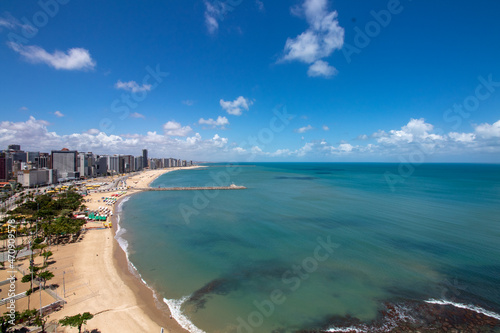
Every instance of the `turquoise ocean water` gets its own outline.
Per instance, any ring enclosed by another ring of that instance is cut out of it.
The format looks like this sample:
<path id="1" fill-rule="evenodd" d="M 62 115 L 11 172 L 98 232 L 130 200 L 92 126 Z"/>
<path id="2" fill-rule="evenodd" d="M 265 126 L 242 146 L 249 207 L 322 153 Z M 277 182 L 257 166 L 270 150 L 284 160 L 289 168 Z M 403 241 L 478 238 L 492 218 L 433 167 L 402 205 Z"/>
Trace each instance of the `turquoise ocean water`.
<path id="1" fill-rule="evenodd" d="M 121 204 L 120 229 L 117 237 L 142 278 L 173 311 L 175 319 L 192 332 L 292 332 L 318 329 L 338 331 L 354 322 L 359 329 L 377 321 L 386 328 L 392 325 L 380 316 L 388 304 L 393 304 L 398 317 L 412 316 L 404 304 L 408 301 L 444 303 L 471 308 L 500 320 L 500 165 L 458 164 L 424 164 L 408 170 L 397 164 L 345 163 L 258 163 L 229 166 L 213 165 L 205 169 L 175 171 L 161 176 L 150 186 L 157 187 L 224 185 L 234 184 L 247 186 L 247 190 L 145 192 L 135 195 Z"/>

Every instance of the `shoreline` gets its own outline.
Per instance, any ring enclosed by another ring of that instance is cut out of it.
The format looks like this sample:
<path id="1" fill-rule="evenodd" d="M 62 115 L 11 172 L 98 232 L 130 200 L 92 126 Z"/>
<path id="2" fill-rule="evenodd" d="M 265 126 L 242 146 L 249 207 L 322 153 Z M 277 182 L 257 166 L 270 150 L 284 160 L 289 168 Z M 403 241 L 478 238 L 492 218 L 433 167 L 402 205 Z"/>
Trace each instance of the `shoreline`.
<path id="1" fill-rule="evenodd" d="M 63 269 L 66 276 L 65 287 L 67 304 L 59 311 L 55 312 L 49 316 L 49 322 L 80 313 L 87 312 L 94 314 L 94 318 L 87 323 L 87 329 L 97 328 L 101 333 L 114 332 L 118 329 L 122 332 L 160 332 L 161 328 L 170 333 L 183 333 L 188 332 L 180 326 L 176 320 L 170 318 L 170 311 L 167 304 L 155 297 L 155 291 L 142 281 L 139 272 L 133 272 L 129 267 L 135 270 L 132 263 L 128 260 L 126 252 L 115 237 L 118 230 L 120 212 L 117 207 L 126 198 L 144 191 L 133 188 L 148 187 L 156 179 L 162 175 L 172 171 L 204 168 L 200 166 L 155 170 L 148 170 L 127 178 L 127 183 L 130 187 L 124 195 L 120 197 L 112 207 L 113 216 L 111 216 L 112 228 L 103 230 L 87 230 L 81 241 L 74 244 L 59 246 L 53 257 L 56 261 L 55 272 L 59 273 L 55 280 L 61 286 L 64 282 L 64 278 L 59 275 Z M 94 209 L 101 204 L 99 199 L 103 196 L 110 196 L 113 192 L 97 193 L 85 197 L 91 199 L 88 205 L 90 209 Z M 66 328 L 64 332 L 72 332 L 73 330 Z"/>
<path id="2" fill-rule="evenodd" d="M 164 328 L 165 332 L 176 333 L 182 333 L 187 332 L 176 320 L 170 317 L 171 314 L 168 305 L 161 300 L 157 298 L 154 290 L 143 281 L 139 272 L 128 258 L 126 253 L 119 243 L 116 237 L 118 231 L 119 217 L 122 212 L 117 209 L 122 202 L 133 195 L 145 191 L 133 189 L 132 191 L 118 200 L 113 207 L 113 215 L 111 219 L 113 227 L 113 263 L 117 272 L 120 274 L 125 283 L 133 292 L 136 298 L 138 304 L 144 304 L 142 309 L 146 316 L 159 325 L 159 329 Z M 186 167 L 161 170 L 165 172 L 158 173 L 149 179 L 144 183 L 145 187 L 149 187 L 158 178 L 167 173 L 174 171 L 205 168 L 201 166 L 196 166 L 192 167 Z"/>

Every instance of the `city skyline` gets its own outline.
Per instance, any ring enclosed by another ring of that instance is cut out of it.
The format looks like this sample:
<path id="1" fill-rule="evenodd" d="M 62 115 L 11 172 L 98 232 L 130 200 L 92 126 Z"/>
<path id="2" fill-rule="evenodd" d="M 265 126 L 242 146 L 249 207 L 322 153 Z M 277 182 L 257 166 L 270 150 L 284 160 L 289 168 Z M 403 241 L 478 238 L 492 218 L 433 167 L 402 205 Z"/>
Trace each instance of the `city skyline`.
<path id="1" fill-rule="evenodd" d="M 257 161 L 409 162 L 500 162 L 500 49 L 497 32 L 500 26 L 496 17 L 500 4 L 486 1 L 457 4 L 451 1 L 435 3 L 395 0 L 360 3 L 320 0 L 303 0 L 283 3 L 260 0 L 197 1 L 152 3 L 111 1 L 104 3 L 55 0 L 28 3 L 6 2 L 0 12 L 0 43 L 1 99 L 0 146 L 4 149 L 10 144 L 19 144 L 27 151 L 49 151 L 63 148 L 102 155 L 114 153 L 140 155 L 143 148 L 153 157 L 179 156 L 187 160 L 252 162 Z"/>

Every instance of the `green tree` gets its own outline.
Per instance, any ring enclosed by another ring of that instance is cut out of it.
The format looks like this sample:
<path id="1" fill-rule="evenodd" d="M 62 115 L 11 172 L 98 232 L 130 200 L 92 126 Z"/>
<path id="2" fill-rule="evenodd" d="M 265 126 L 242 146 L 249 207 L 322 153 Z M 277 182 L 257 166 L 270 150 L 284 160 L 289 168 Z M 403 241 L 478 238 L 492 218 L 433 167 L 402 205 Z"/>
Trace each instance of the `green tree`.
<path id="1" fill-rule="evenodd" d="M 43 266 L 45 267 L 47 266 L 47 262 L 49 258 L 53 255 L 52 251 L 46 251 L 42 253 L 42 255 L 44 259 L 44 261 Z"/>
<path id="2" fill-rule="evenodd" d="M 46 333 L 45 328 L 47 320 L 47 317 L 40 316 L 40 314 L 37 310 L 36 315 L 36 316 L 33 321 L 35 325 L 40 326 L 42 330 L 41 333 Z"/>
<path id="3" fill-rule="evenodd" d="M 10 313 L 9 312 L 5 312 L 3 316 L 0 317 L 0 332 L 3 333 L 7 333 L 8 331 L 9 326 L 11 326 L 11 324 L 12 318 Z M 14 322 L 17 323 L 20 317 L 20 315 L 18 311 L 15 311 L 14 316 Z"/>
<path id="4" fill-rule="evenodd" d="M 81 333 L 81 329 L 84 324 L 89 320 L 93 318 L 93 315 L 88 312 L 85 312 L 85 313 L 72 316 L 69 317 L 67 316 L 63 319 L 59 321 L 61 325 L 66 326 L 77 327 L 79 331 L 79 333 Z"/>
<path id="5" fill-rule="evenodd" d="M 54 274 L 52 272 L 48 271 L 44 271 L 38 274 L 38 277 L 41 281 L 41 285 L 43 282 L 43 289 L 47 288 L 46 287 L 46 282 L 50 280 L 54 277 Z"/>

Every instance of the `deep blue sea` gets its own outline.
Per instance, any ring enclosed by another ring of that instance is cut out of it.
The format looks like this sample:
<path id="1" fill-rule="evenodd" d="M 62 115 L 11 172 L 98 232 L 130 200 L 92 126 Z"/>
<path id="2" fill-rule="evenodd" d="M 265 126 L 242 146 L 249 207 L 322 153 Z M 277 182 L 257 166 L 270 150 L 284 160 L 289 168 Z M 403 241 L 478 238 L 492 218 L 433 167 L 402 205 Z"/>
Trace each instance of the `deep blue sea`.
<path id="1" fill-rule="evenodd" d="M 465 307 L 499 320 L 500 306 L 500 165 L 470 164 L 424 164 L 410 168 L 397 164 L 365 163 L 259 163 L 231 165 L 210 165 L 203 169 L 172 171 L 153 181 L 152 187 L 203 186 L 236 184 L 247 186 L 245 190 L 143 192 L 122 203 L 118 238 L 142 278 L 169 306 L 176 320 L 191 332 L 294 332 L 304 330 L 346 331 L 348 326 L 359 331 L 390 331 L 391 321 L 382 315 L 391 309 L 392 317 L 412 321 L 411 302 L 451 304 L 458 308 Z"/>

